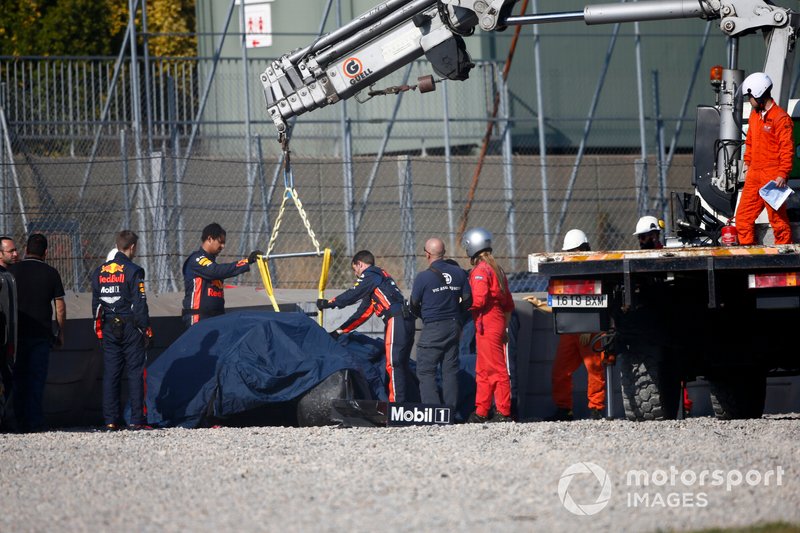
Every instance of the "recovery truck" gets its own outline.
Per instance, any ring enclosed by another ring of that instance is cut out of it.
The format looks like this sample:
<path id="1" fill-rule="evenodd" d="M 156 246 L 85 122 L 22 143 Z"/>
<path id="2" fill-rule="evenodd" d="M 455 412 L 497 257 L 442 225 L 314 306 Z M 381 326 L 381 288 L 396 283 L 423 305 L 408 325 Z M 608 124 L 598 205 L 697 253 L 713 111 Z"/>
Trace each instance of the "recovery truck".
<path id="1" fill-rule="evenodd" d="M 702 376 L 709 381 L 715 414 L 721 418 L 756 418 L 763 414 L 767 376 L 800 374 L 800 359 L 792 326 L 800 323 L 800 245 L 721 247 L 720 234 L 733 215 L 744 180 L 742 175 L 743 101 L 737 91 L 746 74 L 738 68 L 738 38 L 761 32 L 766 46 L 764 70 L 773 81 L 772 96 L 786 110 L 800 14 L 763 0 L 670 0 L 588 5 L 580 12 L 510 16 L 515 0 L 388 0 L 346 25 L 276 60 L 260 75 L 268 113 L 283 140 L 290 118 L 353 96 L 395 70 L 424 55 L 440 78 L 464 80 L 472 67 L 463 39 L 478 27 L 483 31 L 497 31 L 511 25 L 580 21 L 596 24 L 692 18 L 719 20 L 719 29 L 729 37 L 727 65 L 714 72 L 715 104 L 698 107 L 693 156 L 693 192 L 672 195 L 673 236 L 661 250 L 555 253 L 537 253 L 529 255 L 529 270 L 549 276 L 548 303 L 552 306 L 556 333 L 602 332 L 595 345 L 615 357 L 620 366 L 625 413 L 630 420 L 654 420 L 680 417 L 682 406 L 681 385 Z M 420 80 L 420 92 L 434 88 L 433 77 Z M 800 213 L 790 210 L 790 220 L 800 222 Z"/>

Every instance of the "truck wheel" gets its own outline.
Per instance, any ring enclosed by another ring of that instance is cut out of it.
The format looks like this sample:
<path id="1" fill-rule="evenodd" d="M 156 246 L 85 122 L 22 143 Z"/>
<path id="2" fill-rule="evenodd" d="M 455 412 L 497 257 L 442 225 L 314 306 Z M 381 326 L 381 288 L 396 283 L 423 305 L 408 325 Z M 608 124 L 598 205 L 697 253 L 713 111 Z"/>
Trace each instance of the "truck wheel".
<path id="1" fill-rule="evenodd" d="M 713 379 L 709 379 L 711 402 L 716 418 L 722 420 L 760 418 L 764 411 L 766 388 L 766 377 L 763 376 L 763 372 L 756 369 L 749 370 L 723 376 L 717 376 Z"/>
<path id="2" fill-rule="evenodd" d="M 680 394 L 680 381 L 666 365 L 663 351 L 656 350 L 651 352 L 624 353 L 619 361 L 621 373 L 623 404 L 627 418 L 632 421 L 659 420 L 675 419 L 677 415 L 678 405 Z"/>

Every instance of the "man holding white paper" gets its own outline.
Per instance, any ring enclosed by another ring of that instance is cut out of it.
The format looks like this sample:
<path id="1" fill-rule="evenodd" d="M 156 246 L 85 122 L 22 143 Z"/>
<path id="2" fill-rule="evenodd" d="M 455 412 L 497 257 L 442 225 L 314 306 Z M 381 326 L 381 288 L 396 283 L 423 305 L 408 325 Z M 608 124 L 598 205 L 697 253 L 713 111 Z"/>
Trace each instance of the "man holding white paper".
<path id="1" fill-rule="evenodd" d="M 779 210 L 783 204 L 794 191 L 788 186 L 779 187 L 775 181 L 769 181 L 759 190 L 759 194 L 770 207 L 775 210 Z"/>
<path id="2" fill-rule="evenodd" d="M 792 169 L 794 147 L 792 118 L 771 98 L 772 80 L 764 72 L 756 72 L 746 78 L 741 87 L 744 97 L 749 99 L 752 109 L 748 122 L 749 126 L 745 144 L 744 164 L 745 184 L 736 213 L 735 218 L 739 241 L 743 245 L 755 244 L 754 231 L 754 222 L 763 209 L 766 208 L 776 244 L 792 244 L 791 230 L 785 205 L 781 204 L 777 210 L 767 203 L 760 193 L 761 188 L 773 181 L 776 188 L 784 190 L 787 186 L 787 178 Z"/>

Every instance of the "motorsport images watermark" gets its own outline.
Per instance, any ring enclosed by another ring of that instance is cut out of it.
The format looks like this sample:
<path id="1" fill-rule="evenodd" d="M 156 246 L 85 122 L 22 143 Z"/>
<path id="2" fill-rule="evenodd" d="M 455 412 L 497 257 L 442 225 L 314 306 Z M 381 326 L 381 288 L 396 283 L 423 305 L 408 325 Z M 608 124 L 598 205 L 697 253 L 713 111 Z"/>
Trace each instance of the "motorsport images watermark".
<path id="1" fill-rule="evenodd" d="M 724 487 L 729 493 L 738 487 L 782 486 L 785 470 L 781 466 L 765 471 L 752 469 L 744 472 L 740 470 L 704 469 L 699 471 L 690 469 L 681 470 L 672 465 L 665 469 L 641 470 L 628 470 L 619 489 L 615 490 L 610 477 L 603 468 L 592 462 L 579 462 L 569 466 L 563 471 L 558 484 L 558 496 L 563 506 L 574 515 L 587 516 L 597 514 L 608 505 L 613 492 L 617 493 L 621 490 L 627 506 L 632 508 L 707 507 L 709 503 L 707 487 Z M 598 494 L 592 502 L 576 501 L 569 491 L 577 492 L 576 487 L 583 488 L 580 494 Z"/>

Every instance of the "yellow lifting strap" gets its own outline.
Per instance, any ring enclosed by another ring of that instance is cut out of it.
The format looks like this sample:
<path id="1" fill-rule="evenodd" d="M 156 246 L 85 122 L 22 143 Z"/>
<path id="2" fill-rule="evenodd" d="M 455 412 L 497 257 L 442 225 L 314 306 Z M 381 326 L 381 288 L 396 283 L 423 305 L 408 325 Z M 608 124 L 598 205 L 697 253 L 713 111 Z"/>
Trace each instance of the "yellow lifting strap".
<path id="1" fill-rule="evenodd" d="M 274 311 L 279 312 L 280 310 L 274 295 L 274 291 L 268 266 L 266 256 L 262 255 L 257 255 L 257 263 L 258 267 L 266 293 L 272 304 Z"/>
<path id="2" fill-rule="evenodd" d="M 279 306 L 274 295 L 274 289 L 271 278 L 267 261 L 268 257 L 265 255 L 260 255 L 256 257 L 259 270 L 265 290 L 274 310 L 279 313 Z M 327 285 L 332 253 L 330 248 L 325 248 L 322 252 L 323 258 L 322 267 L 318 287 L 318 299 L 324 298 L 324 292 Z M 322 325 L 323 316 L 322 311 L 318 311 L 318 324 Z"/>
<path id="3" fill-rule="evenodd" d="M 328 277 L 331 261 L 331 248 L 325 248 L 324 250 L 322 266 L 318 288 L 318 299 L 324 299 L 324 292 L 328 282 Z M 318 325 L 323 326 L 323 311 L 319 309 L 317 317 Z"/>
<path id="4" fill-rule="evenodd" d="M 284 176 L 285 188 L 280 208 L 273 227 L 266 253 L 257 257 L 258 267 L 266 293 L 272 304 L 274 310 L 278 313 L 279 307 L 274 295 L 274 290 L 267 262 L 276 243 L 288 199 L 292 200 L 303 222 L 315 250 L 314 255 L 324 257 L 318 287 L 318 295 L 320 299 L 324 298 L 324 291 L 327 285 L 331 259 L 331 251 L 328 247 L 321 251 L 320 246 L 298 194 L 294 186 L 294 179 L 290 161 L 290 153 L 288 149 L 288 137 L 284 137 L 282 144 L 284 157 Z M 318 323 L 322 325 L 323 316 L 321 310 L 318 314 Z M 311 255 L 306 253 L 296 255 L 297 257 Z M 290 257 L 294 254 L 283 254 L 282 257 Z"/>

